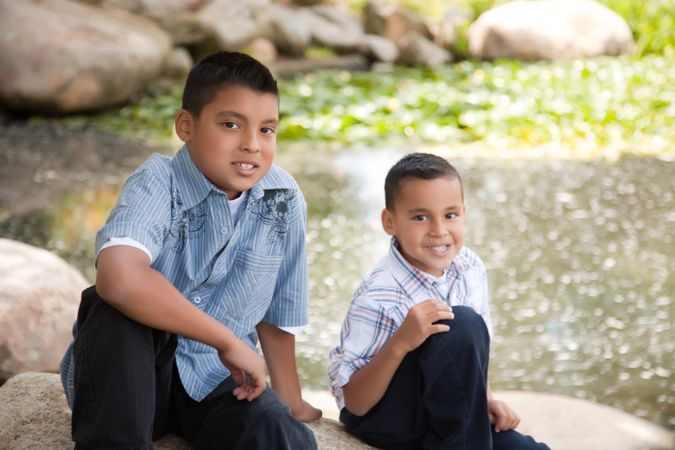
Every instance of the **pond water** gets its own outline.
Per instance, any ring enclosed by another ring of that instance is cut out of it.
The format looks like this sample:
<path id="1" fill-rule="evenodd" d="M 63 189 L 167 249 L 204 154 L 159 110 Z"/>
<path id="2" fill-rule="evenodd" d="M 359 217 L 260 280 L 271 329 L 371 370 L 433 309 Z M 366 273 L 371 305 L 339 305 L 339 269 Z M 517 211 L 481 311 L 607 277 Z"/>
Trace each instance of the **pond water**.
<path id="1" fill-rule="evenodd" d="M 675 162 L 649 158 L 589 161 L 461 158 L 451 158 L 463 176 L 468 210 L 466 244 L 482 257 L 488 266 L 495 334 L 491 358 L 491 379 L 494 388 L 534 390 L 577 396 L 613 406 L 675 430 L 675 383 L 673 357 L 675 342 L 673 329 L 675 281 L 671 271 L 675 264 Z M 387 169 L 403 152 L 391 149 L 317 149 L 304 145 L 280 148 L 277 161 L 296 176 L 309 204 L 308 232 L 311 300 L 309 327 L 298 343 L 299 363 L 303 385 L 315 389 L 327 389 L 326 370 L 327 354 L 338 339 L 340 326 L 355 286 L 387 250 L 388 239 L 378 224 L 383 201 L 382 185 Z M 152 149 L 137 143 L 106 137 L 85 135 L 41 130 L 44 147 L 57 147 L 60 152 L 38 154 L 35 146 L 28 145 L 30 129 L 6 130 L 0 156 L 0 235 L 53 250 L 93 279 L 93 237 L 114 204 L 121 183 Z"/>

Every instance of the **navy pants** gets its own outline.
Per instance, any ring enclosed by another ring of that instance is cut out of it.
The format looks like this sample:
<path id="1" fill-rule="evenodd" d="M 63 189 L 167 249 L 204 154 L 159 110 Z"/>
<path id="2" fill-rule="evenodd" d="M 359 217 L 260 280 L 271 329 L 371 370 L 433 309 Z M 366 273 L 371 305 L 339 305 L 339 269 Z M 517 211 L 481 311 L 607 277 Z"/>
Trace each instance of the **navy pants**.
<path id="1" fill-rule="evenodd" d="M 419 347 L 404 358 L 382 399 L 364 416 L 353 415 L 346 408 L 342 409 L 340 416 L 348 431 L 374 446 L 387 449 L 504 450 L 544 450 L 549 448 L 513 430 L 496 433 L 489 422 L 486 396 L 489 354 L 489 335 L 483 319 L 472 308 L 457 306 L 453 308 L 454 320 L 443 322 L 450 326 L 449 332 L 432 335 Z"/>
<path id="2" fill-rule="evenodd" d="M 289 409 L 272 389 L 268 388 L 254 401 L 239 401 L 231 394 L 235 384 L 229 377 L 201 401 L 194 401 L 183 389 L 174 360 L 177 339 L 175 335 L 146 327 L 130 319 L 105 302 L 92 287 L 84 291 L 77 319 L 78 331 L 74 347 L 75 375 L 75 395 L 72 419 L 72 436 L 77 449 L 153 449 L 152 441 L 172 432 L 184 437 L 197 449 L 317 449 L 313 431 L 293 417 Z"/>

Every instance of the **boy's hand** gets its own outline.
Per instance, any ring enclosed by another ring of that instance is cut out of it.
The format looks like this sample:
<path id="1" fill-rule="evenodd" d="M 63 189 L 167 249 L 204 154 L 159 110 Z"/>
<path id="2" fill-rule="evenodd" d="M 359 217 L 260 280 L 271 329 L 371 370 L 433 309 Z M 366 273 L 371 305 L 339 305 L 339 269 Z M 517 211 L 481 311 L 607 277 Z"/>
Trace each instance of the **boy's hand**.
<path id="1" fill-rule="evenodd" d="M 520 419 L 510 407 L 503 401 L 492 399 L 488 399 L 488 409 L 490 422 L 494 427 L 496 432 L 505 431 L 514 429 L 518 426 Z"/>
<path id="2" fill-rule="evenodd" d="M 433 324 L 440 320 L 450 320 L 455 317 L 450 306 L 439 300 L 430 299 L 422 302 L 416 305 L 410 309 L 404 321 L 391 340 L 395 339 L 402 350 L 409 352 L 415 349 L 425 341 L 430 335 L 442 332 L 447 332 L 450 328 L 444 324 Z"/>
<path id="3" fill-rule="evenodd" d="M 301 405 L 298 411 L 292 411 L 294 417 L 300 421 L 305 422 L 311 422 L 317 420 L 322 417 L 322 411 L 314 407 L 304 400 L 303 399 Z"/>
<path id="4" fill-rule="evenodd" d="M 218 353 L 222 364 L 229 369 L 237 386 L 233 391 L 233 395 L 239 400 L 245 399 L 251 401 L 260 395 L 264 390 L 266 386 L 265 375 L 265 365 L 263 359 L 244 344 L 240 342 L 225 350 L 219 350 Z"/>

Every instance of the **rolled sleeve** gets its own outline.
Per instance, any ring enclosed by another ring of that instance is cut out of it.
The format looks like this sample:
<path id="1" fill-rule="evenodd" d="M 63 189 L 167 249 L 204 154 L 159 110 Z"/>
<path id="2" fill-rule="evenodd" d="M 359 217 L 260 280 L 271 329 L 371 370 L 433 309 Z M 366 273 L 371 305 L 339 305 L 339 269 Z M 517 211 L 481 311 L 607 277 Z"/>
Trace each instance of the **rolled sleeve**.
<path id="1" fill-rule="evenodd" d="M 308 322 L 308 277 L 305 228 L 306 220 L 306 203 L 300 191 L 297 191 L 297 198 L 287 234 L 287 243 L 284 258 L 280 267 L 272 301 L 263 319 L 265 321 L 283 329 L 295 329 L 306 326 Z"/>
<path id="2" fill-rule="evenodd" d="M 166 226 L 170 221 L 171 210 L 170 205 L 171 194 L 169 188 L 147 170 L 138 170 L 127 181 L 123 187 L 116 205 L 103 228 L 97 233 L 96 242 L 96 251 L 97 255 L 105 244 L 114 238 L 130 238 L 145 247 L 153 258 L 159 254 L 163 245 Z"/>

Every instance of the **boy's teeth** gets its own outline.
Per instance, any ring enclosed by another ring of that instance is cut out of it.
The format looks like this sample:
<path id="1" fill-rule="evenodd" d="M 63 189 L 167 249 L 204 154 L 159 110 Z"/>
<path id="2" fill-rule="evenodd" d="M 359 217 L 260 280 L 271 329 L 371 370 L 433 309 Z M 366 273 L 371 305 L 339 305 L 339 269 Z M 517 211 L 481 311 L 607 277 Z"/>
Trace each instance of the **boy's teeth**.
<path id="1" fill-rule="evenodd" d="M 444 251 L 449 247 L 446 245 L 442 246 L 432 246 L 432 250 L 439 252 Z"/>
<path id="2" fill-rule="evenodd" d="M 239 163 L 237 163 L 238 166 L 244 169 L 251 169 L 255 166 L 253 164 Z"/>

